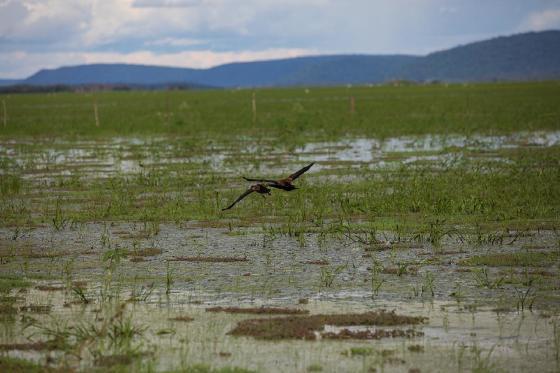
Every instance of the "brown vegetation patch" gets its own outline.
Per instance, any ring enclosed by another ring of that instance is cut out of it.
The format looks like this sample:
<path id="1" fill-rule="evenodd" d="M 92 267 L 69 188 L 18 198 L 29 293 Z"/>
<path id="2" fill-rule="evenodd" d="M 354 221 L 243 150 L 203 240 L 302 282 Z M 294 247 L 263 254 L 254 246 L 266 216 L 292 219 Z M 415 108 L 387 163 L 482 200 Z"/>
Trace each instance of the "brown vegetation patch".
<path id="1" fill-rule="evenodd" d="M 514 309 L 510 307 L 505 306 L 501 306 L 499 307 L 493 308 L 492 311 L 498 314 L 509 313 L 514 311 Z"/>
<path id="2" fill-rule="evenodd" d="M 190 322 L 194 320 L 194 318 L 187 316 L 176 316 L 178 317 L 169 318 L 169 320 L 173 321 Z"/>
<path id="3" fill-rule="evenodd" d="M 12 315 L 17 313 L 17 309 L 14 307 L 10 305 L 6 304 L 0 304 L 0 315 Z"/>
<path id="4" fill-rule="evenodd" d="M 330 264 L 329 261 L 325 260 L 311 260 L 309 261 L 302 262 L 305 264 L 318 265 L 328 265 Z"/>
<path id="5" fill-rule="evenodd" d="M 557 252 L 542 252 L 528 251 L 526 252 L 500 253 L 474 256 L 458 261 L 457 265 L 466 266 L 470 266 L 477 267 L 481 266 L 504 267 L 542 267 L 551 266 L 560 256 Z"/>
<path id="6" fill-rule="evenodd" d="M 61 286 L 42 285 L 39 285 L 34 288 L 41 291 L 61 291 L 65 290 L 65 287 Z"/>
<path id="7" fill-rule="evenodd" d="M 464 254 L 467 252 L 463 250 L 462 251 L 450 250 L 444 250 L 442 251 L 438 251 L 437 254 L 442 256 L 449 255 L 457 255 Z"/>
<path id="8" fill-rule="evenodd" d="M 228 228 L 228 223 L 215 220 L 213 221 L 201 221 L 191 222 L 188 227 L 195 228 Z M 243 226 L 243 225 L 240 221 L 240 223 L 236 225 L 239 227 Z"/>
<path id="9" fill-rule="evenodd" d="M 23 351 L 43 351 L 62 350 L 65 346 L 63 341 L 54 339 L 55 340 L 33 342 L 23 343 L 14 343 L 0 344 L 0 351 L 10 351 L 14 350 Z"/>
<path id="10" fill-rule="evenodd" d="M 297 339 L 316 340 L 316 332 L 320 332 L 324 330 L 325 325 L 342 326 L 359 326 L 357 325 L 370 326 L 372 325 L 383 326 L 412 325 L 424 323 L 428 318 L 399 315 L 393 311 L 389 312 L 382 310 L 377 312 L 370 312 L 359 314 L 320 315 L 283 317 L 264 319 L 254 319 L 244 320 L 238 323 L 236 327 L 227 334 L 238 336 L 250 336 L 260 339 L 266 339 L 270 340 L 279 339 Z"/>
<path id="11" fill-rule="evenodd" d="M 391 246 L 387 244 L 383 243 L 381 244 L 373 244 L 372 246 L 366 247 L 363 249 L 367 252 L 373 252 L 390 250 L 391 248 Z"/>
<path id="12" fill-rule="evenodd" d="M 24 299 L 23 297 L 9 296 L 0 296 L 0 303 L 14 303 L 19 301 L 23 301 Z M 1 304 L 0 306 L 1 308 Z"/>
<path id="13" fill-rule="evenodd" d="M 141 257 L 154 256 L 162 254 L 162 250 L 157 248 L 146 248 L 138 250 L 137 250 L 130 252 L 130 255 L 136 257 Z"/>
<path id="14" fill-rule="evenodd" d="M 30 252 L 22 253 L 21 255 L 22 257 L 26 257 L 32 259 L 50 258 L 49 259 L 70 255 L 67 251 L 50 251 L 42 252 L 32 251 L 28 251 Z"/>
<path id="15" fill-rule="evenodd" d="M 308 310 L 304 310 L 291 308 L 262 307 L 245 308 L 235 307 L 213 307 L 205 309 L 208 312 L 221 312 L 237 314 L 273 314 L 296 315 L 300 315 L 307 314 L 310 312 Z"/>
<path id="16" fill-rule="evenodd" d="M 246 262 L 249 260 L 245 257 L 206 257 L 199 256 L 195 257 L 175 257 L 169 261 L 178 261 L 199 262 L 223 263 L 238 262 Z"/>
<path id="17" fill-rule="evenodd" d="M 418 273 L 418 268 L 414 267 L 408 267 L 404 269 L 403 269 L 396 267 L 384 267 L 382 271 L 383 274 L 407 275 L 417 275 Z"/>
<path id="18" fill-rule="evenodd" d="M 378 329 L 374 331 L 369 330 L 353 331 L 348 329 L 344 329 L 337 333 L 331 332 L 325 333 L 321 333 L 321 337 L 325 339 L 351 339 L 372 340 L 376 340 L 384 338 L 396 338 L 401 337 L 408 338 L 412 338 L 425 335 L 423 332 L 412 329 L 400 330 L 402 329 L 392 329 L 390 330 Z"/>
<path id="19" fill-rule="evenodd" d="M 131 260 L 129 261 L 134 262 L 145 262 L 146 260 L 142 257 L 133 257 L 129 259 Z"/>
<path id="20" fill-rule="evenodd" d="M 150 238 L 151 234 L 150 232 L 146 231 L 129 232 L 125 232 L 119 231 L 119 232 L 114 234 L 118 235 L 120 238 L 125 239 L 137 239 L 141 240 L 142 239 L 146 239 Z"/>
<path id="21" fill-rule="evenodd" d="M 418 256 L 432 256 L 434 253 L 431 251 L 422 251 L 415 254 Z"/>
<path id="22" fill-rule="evenodd" d="M 416 344 L 414 345 L 410 345 L 408 346 L 408 350 L 411 352 L 419 353 L 424 352 L 424 346 Z"/>
<path id="23" fill-rule="evenodd" d="M 395 365 L 399 365 L 406 364 L 406 361 L 403 359 L 396 357 L 390 357 L 384 360 L 384 362 L 388 364 Z"/>
<path id="24" fill-rule="evenodd" d="M 52 306 L 48 305 L 29 305 L 25 306 L 21 306 L 20 309 L 21 312 L 35 313 L 38 314 L 47 314 L 51 312 Z"/>
<path id="25" fill-rule="evenodd" d="M 82 300 L 75 300 L 73 301 L 65 302 L 63 305 L 63 307 L 68 308 L 72 306 L 73 305 L 85 305 L 89 303 Z"/>
<path id="26" fill-rule="evenodd" d="M 132 363 L 132 357 L 128 355 L 111 355 L 107 356 L 100 356 L 95 359 L 94 363 L 96 366 L 103 367 L 112 367 L 118 365 L 128 365 Z"/>
<path id="27" fill-rule="evenodd" d="M 543 245 L 539 245 L 525 244 L 526 245 L 522 245 L 521 248 L 523 250 L 549 250 L 554 248 L 552 247 Z"/>
<path id="28" fill-rule="evenodd" d="M 540 270 L 532 270 L 527 272 L 530 275 L 535 275 L 545 277 L 556 277 L 558 274 L 555 273 L 550 271 Z"/>
<path id="29" fill-rule="evenodd" d="M 87 287 L 87 282 L 85 281 L 74 281 L 73 283 L 72 281 L 72 286 L 77 288 L 84 289 Z"/>

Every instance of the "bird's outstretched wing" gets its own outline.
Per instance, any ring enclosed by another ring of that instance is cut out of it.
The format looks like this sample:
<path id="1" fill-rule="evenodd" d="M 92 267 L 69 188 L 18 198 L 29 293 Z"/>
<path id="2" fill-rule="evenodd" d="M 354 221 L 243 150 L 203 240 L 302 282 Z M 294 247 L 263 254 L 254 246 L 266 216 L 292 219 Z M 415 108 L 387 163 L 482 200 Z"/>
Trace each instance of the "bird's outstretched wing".
<path id="1" fill-rule="evenodd" d="M 244 177 L 242 178 L 246 180 L 246 181 L 250 181 L 263 182 L 274 183 L 278 182 L 276 180 L 264 179 L 256 179 Z"/>
<path id="2" fill-rule="evenodd" d="M 313 162 L 306 166 L 294 173 L 289 176 L 289 179 L 294 180 L 296 179 L 311 168 L 314 164 L 316 162 Z"/>
<path id="3" fill-rule="evenodd" d="M 250 188 L 247 190 L 235 200 L 232 204 L 227 207 L 222 209 L 222 211 L 228 210 L 230 209 L 236 204 L 254 191 Z"/>

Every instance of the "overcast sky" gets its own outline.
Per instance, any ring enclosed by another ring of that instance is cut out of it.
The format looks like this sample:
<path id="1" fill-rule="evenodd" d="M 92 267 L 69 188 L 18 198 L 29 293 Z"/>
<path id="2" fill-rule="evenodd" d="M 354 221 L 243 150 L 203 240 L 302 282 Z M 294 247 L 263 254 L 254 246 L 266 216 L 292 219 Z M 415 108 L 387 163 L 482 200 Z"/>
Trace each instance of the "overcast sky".
<path id="1" fill-rule="evenodd" d="M 23 78 L 42 68 L 100 62 L 120 62 L 203 68 L 230 62 L 308 55 L 342 53 L 388 54 L 394 53 L 423 54 L 461 44 L 500 35 L 549 29 L 560 29 L 560 0 L 0 0 L 0 78 Z"/>

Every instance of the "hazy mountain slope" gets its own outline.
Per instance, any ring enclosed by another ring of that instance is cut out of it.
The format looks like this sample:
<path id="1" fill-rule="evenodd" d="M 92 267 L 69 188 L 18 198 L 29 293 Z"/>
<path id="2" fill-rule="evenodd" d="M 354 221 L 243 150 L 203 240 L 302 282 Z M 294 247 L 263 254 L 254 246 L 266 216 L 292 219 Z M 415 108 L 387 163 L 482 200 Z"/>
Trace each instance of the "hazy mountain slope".
<path id="1" fill-rule="evenodd" d="M 560 31 L 545 31 L 497 38 L 465 45 L 423 56 L 390 55 L 386 56 L 356 55 L 312 56 L 277 60 L 227 64 L 208 69 L 198 69 L 122 64 L 99 64 L 65 67 L 41 71 L 18 83 L 37 85 L 123 84 L 138 85 L 186 84 L 197 86 L 228 87 L 362 84 L 383 82 L 394 79 L 405 79 L 417 81 L 439 80 L 448 81 L 528 80 L 560 78 Z"/>
<path id="2" fill-rule="evenodd" d="M 145 85 L 166 83 L 171 82 L 185 82 L 195 79 L 199 71 L 194 69 L 138 65 L 118 64 L 93 64 L 89 65 L 84 65 L 65 67 L 49 70 L 42 70 L 35 74 L 25 80 L 26 84 L 40 85 L 55 84 L 67 84 L 71 85 L 84 84 L 116 84 L 116 83 Z"/>
<path id="3" fill-rule="evenodd" d="M 555 78 L 560 77 L 560 31 L 548 31 L 536 33 L 528 33 L 505 37 L 501 37 L 457 47 L 447 50 L 430 54 L 402 70 L 401 74 L 406 78 L 420 81 L 434 79 L 450 81 L 484 81 L 497 79 L 502 80 L 525 80 Z"/>

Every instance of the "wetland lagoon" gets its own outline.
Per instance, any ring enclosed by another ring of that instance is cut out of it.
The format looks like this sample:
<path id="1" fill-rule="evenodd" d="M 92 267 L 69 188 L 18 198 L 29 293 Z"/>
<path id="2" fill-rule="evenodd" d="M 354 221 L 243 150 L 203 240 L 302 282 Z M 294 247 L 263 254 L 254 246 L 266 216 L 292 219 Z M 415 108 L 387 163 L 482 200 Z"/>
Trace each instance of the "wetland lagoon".
<path id="1" fill-rule="evenodd" d="M 0 95 L 6 106 L 0 131 L 0 370 L 8 372 L 69 371 L 130 372 L 558 372 L 560 368 L 560 82 L 268 89 L 254 91 L 247 90 L 149 91 Z M 220 211 L 251 185 L 242 176 L 284 177 L 313 161 L 315 165 L 297 180 L 298 189 L 289 193 L 273 189 L 271 196 L 250 195 L 229 211 Z"/>

